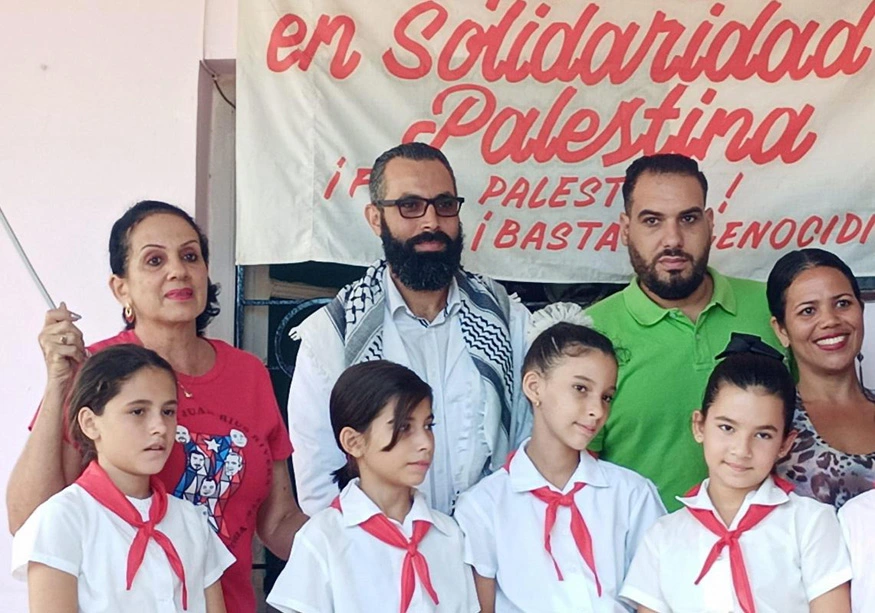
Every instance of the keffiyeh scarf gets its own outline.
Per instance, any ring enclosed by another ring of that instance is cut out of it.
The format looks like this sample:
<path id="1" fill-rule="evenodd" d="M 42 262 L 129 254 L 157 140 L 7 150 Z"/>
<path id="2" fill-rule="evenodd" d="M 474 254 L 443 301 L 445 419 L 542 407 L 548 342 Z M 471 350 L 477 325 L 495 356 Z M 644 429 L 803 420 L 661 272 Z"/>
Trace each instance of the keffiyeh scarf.
<path id="1" fill-rule="evenodd" d="M 496 291 L 493 281 L 460 269 L 454 276 L 458 285 L 461 305 L 459 316 L 463 339 L 469 354 L 486 386 L 496 396 L 500 406 L 500 419 L 503 437 L 507 441 L 511 430 L 511 416 L 513 381 L 513 355 L 509 329 L 510 301 L 505 293 Z M 363 277 L 342 289 L 335 299 L 326 306 L 326 312 L 344 347 L 344 361 L 346 367 L 361 362 L 383 358 L 383 333 L 386 261 L 380 260 L 369 267 Z"/>

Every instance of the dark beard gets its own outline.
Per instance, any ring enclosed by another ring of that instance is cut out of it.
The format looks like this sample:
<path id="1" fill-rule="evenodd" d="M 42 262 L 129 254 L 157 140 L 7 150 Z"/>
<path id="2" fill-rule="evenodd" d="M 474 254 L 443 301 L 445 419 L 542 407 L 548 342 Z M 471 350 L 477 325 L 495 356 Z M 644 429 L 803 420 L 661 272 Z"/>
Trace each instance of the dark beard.
<path id="1" fill-rule="evenodd" d="M 455 273 L 459 270 L 463 245 L 463 235 L 461 225 L 456 239 L 452 239 L 445 233 L 439 230 L 435 232 L 424 232 L 404 242 L 394 239 L 384 219 L 381 219 L 381 237 L 385 257 L 392 271 L 404 286 L 414 291 L 435 291 L 448 287 Z M 430 241 L 441 241 L 445 246 L 444 250 L 436 252 L 417 252 L 414 245 Z"/>
<path id="2" fill-rule="evenodd" d="M 652 262 L 648 263 L 630 242 L 628 247 L 632 266 L 638 278 L 639 283 L 663 300 L 676 301 L 688 298 L 703 282 L 707 269 L 709 253 L 707 251 L 701 259 L 697 260 L 689 254 L 679 249 L 667 249 L 655 256 Z M 670 256 L 682 256 L 692 260 L 693 266 L 689 277 L 684 277 L 680 272 L 670 273 L 668 281 L 661 279 L 656 270 L 656 261 L 665 255 Z"/>

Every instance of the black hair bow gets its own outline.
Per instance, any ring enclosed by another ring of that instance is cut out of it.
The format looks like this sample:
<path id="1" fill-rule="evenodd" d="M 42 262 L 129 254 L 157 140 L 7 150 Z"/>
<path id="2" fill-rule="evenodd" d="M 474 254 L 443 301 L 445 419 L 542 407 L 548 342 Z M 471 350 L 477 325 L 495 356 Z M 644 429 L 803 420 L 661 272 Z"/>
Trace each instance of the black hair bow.
<path id="1" fill-rule="evenodd" d="M 759 336 L 743 333 L 733 332 L 729 342 L 724 351 L 717 355 L 715 359 L 719 360 L 732 355 L 749 353 L 769 357 L 780 361 L 784 361 L 784 356 L 774 348 L 766 343 Z"/>

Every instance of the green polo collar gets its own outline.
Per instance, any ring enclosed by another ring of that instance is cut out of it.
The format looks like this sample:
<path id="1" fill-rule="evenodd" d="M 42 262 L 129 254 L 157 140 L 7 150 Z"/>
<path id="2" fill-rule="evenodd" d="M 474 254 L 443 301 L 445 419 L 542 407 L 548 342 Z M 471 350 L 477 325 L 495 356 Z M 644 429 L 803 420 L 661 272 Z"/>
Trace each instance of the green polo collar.
<path id="1" fill-rule="evenodd" d="M 672 311 L 677 309 L 664 309 L 651 300 L 640 287 L 636 276 L 622 292 L 626 308 L 635 320 L 642 326 L 650 326 L 659 322 Z M 728 279 L 709 266 L 707 270 L 714 283 L 712 299 L 702 312 L 710 310 L 716 304 L 732 315 L 736 315 L 736 299 L 732 288 Z"/>

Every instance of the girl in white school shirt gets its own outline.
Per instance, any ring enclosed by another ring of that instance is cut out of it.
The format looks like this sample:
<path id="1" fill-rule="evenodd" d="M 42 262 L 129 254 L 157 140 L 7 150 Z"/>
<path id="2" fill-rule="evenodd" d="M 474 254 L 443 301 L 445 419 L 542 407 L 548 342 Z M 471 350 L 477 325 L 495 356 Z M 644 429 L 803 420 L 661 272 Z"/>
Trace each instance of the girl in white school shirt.
<path id="1" fill-rule="evenodd" d="M 235 560 L 193 504 L 168 495 L 157 477 L 172 449 L 176 427 L 177 383 L 172 367 L 156 353 L 139 346 L 123 344 L 108 348 L 88 359 L 77 377 L 71 397 L 71 434 L 89 465 L 75 482 L 40 505 L 15 535 L 13 543 L 13 575 L 28 582 L 30 612 L 57 611 L 108 612 L 125 611 L 220 613 L 226 611 L 219 578 Z"/>
<path id="2" fill-rule="evenodd" d="M 314 515 L 296 536 L 289 560 L 266 601 L 281 611 L 307 613 L 371 613 L 377 611 L 423 612 L 432 611 L 468 613 L 479 610 L 470 570 L 463 562 L 462 533 L 450 517 L 429 508 L 424 496 L 415 489 L 424 480 L 434 452 L 432 397 L 430 387 L 408 368 L 387 361 L 377 360 L 351 366 L 338 379 L 329 398 L 330 418 L 336 441 L 347 456 L 347 464 L 333 473 L 342 491 L 329 508 Z"/>
<path id="3" fill-rule="evenodd" d="M 851 583 L 851 603 L 853 613 L 870 613 L 875 611 L 875 490 L 870 490 L 853 498 L 841 507 L 837 514 L 849 551 L 853 576 Z"/>
<path id="4" fill-rule="evenodd" d="M 629 610 L 619 599 L 618 593 L 636 547 L 649 525 L 666 512 L 652 483 L 632 471 L 592 457 L 585 449 L 607 418 L 617 379 L 617 358 L 609 339 L 589 327 L 561 321 L 537 335 L 523 363 L 523 390 L 534 408 L 532 437 L 521 444 L 502 469 L 484 479 L 460 497 L 454 516 L 464 532 L 466 561 L 473 566 L 482 611 L 539 613 L 571 611 L 624 612 Z M 539 320 L 550 324 L 556 317 L 541 314 L 533 319 L 536 332 Z"/>
<path id="5" fill-rule="evenodd" d="M 792 493 L 792 485 L 773 476 L 774 463 L 789 450 L 796 433 L 791 431 L 796 389 L 779 353 L 754 336 L 735 333 L 707 383 L 701 411 L 693 413 L 693 434 L 703 446 L 710 477 L 679 500 L 686 507 L 659 520 L 648 532 L 635 557 L 620 595 L 637 604 L 639 612 L 776 612 L 849 613 L 850 563 L 833 507 Z"/>

